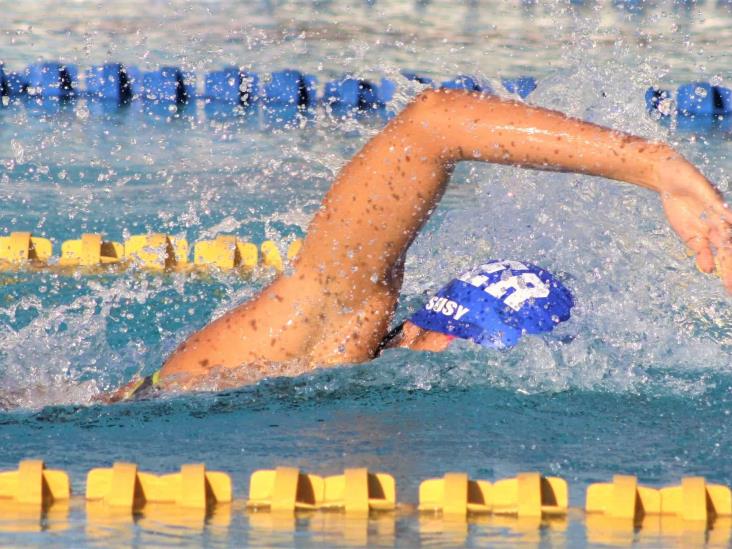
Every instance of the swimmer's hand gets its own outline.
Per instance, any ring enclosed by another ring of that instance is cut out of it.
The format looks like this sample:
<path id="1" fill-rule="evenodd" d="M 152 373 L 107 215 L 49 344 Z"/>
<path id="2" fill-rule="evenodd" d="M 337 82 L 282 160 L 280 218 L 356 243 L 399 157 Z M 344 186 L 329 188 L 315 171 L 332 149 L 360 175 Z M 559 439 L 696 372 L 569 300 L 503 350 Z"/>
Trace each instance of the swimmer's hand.
<path id="1" fill-rule="evenodd" d="M 672 227 L 696 257 L 696 264 L 701 272 L 710 273 L 716 270 L 728 292 L 732 294 L 732 212 L 719 191 L 691 164 L 680 157 L 663 163 L 657 172 L 658 178 L 658 188 L 667 217 Z"/>

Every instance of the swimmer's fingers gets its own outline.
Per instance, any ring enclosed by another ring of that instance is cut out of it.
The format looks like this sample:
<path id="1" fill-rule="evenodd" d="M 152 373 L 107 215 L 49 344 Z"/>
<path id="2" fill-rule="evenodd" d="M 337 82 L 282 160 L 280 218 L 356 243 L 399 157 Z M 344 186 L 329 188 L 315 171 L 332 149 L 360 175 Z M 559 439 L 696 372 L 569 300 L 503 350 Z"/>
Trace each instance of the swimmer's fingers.
<path id="1" fill-rule="evenodd" d="M 732 225 L 725 222 L 721 222 L 711 230 L 710 234 L 711 244 L 716 248 L 715 264 L 717 273 L 724 284 L 728 292 L 732 293 Z"/>
<path id="2" fill-rule="evenodd" d="M 683 241 L 693 252 L 696 256 L 696 264 L 700 271 L 707 273 L 714 272 L 715 267 L 728 292 L 732 293 L 732 216 L 722 200 L 711 203 L 704 203 L 684 196 L 664 195 L 663 200 L 664 208 L 671 225 Z"/>
<path id="3" fill-rule="evenodd" d="M 709 237 L 711 229 L 709 223 L 703 221 L 704 216 L 702 208 L 695 202 L 683 199 L 668 197 L 664 202 L 664 206 L 671 225 L 685 244 L 696 258 L 697 269 L 705 273 L 710 273 L 714 271 L 714 260 Z"/>
<path id="4" fill-rule="evenodd" d="M 728 293 L 732 294 L 732 247 L 728 246 L 717 251 L 716 262 L 717 273 L 724 285 Z"/>
<path id="5" fill-rule="evenodd" d="M 722 254 L 722 258 L 719 263 L 720 263 L 719 274 L 720 272 L 720 277 L 728 293 L 732 295 L 732 253 L 729 249 Z"/>
<path id="6" fill-rule="evenodd" d="M 710 273 L 714 271 L 715 263 L 709 241 L 706 237 L 700 236 L 694 236 L 686 240 L 686 244 L 696 257 L 696 263 L 697 267 L 701 272 Z"/>

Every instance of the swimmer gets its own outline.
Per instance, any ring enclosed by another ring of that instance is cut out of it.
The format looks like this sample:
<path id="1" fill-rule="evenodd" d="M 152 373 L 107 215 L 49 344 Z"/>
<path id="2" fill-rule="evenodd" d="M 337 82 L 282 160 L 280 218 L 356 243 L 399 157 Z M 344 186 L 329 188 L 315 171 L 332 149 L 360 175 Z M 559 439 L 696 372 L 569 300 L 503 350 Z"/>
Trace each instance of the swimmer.
<path id="1" fill-rule="evenodd" d="M 255 298 L 233 309 L 182 342 L 152 379 L 135 381 L 108 398 L 113 401 L 127 398 L 140 383 L 167 391 L 223 389 L 255 382 L 265 377 L 300 374 L 318 368 L 373 359 L 384 345 L 401 287 L 406 251 L 441 198 L 456 162 L 464 160 L 489 162 L 533 169 L 581 173 L 631 183 L 659 193 L 670 225 L 696 257 L 697 268 L 708 274 L 716 269 L 728 292 L 732 292 L 732 214 L 714 186 L 692 165 L 665 143 L 653 142 L 571 118 L 557 112 L 478 93 L 455 90 L 432 90 L 421 93 L 345 166 L 329 190 L 307 230 L 307 236 L 290 272 L 279 276 Z M 438 352 L 448 345 L 452 335 L 409 321 L 391 344 Z"/>
<path id="2" fill-rule="evenodd" d="M 407 320 L 403 321 L 383 337 L 374 354 L 378 355 L 386 348 L 403 347 L 415 350 L 438 352 L 446 349 L 455 338 L 467 339 L 488 348 L 503 349 L 513 347 L 524 334 L 539 334 L 551 332 L 557 324 L 570 318 L 570 311 L 574 304 L 571 292 L 548 271 L 524 262 L 491 260 L 453 280 L 440 290 Z M 154 374 L 134 382 L 119 395 L 123 401 L 153 397 L 160 389 L 160 370 Z"/>

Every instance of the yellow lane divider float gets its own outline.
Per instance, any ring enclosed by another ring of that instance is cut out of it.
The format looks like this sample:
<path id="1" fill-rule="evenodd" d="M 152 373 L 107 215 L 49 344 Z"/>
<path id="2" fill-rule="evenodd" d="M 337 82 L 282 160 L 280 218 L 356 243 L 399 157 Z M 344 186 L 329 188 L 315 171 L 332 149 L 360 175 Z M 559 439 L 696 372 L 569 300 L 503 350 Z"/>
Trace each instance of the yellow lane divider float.
<path id="1" fill-rule="evenodd" d="M 732 493 L 727 486 L 706 483 L 703 477 L 685 477 L 679 485 L 657 489 L 639 485 L 635 476 L 616 475 L 611 483 L 592 484 L 587 488 L 585 509 L 588 540 L 593 543 L 616 544 L 630 544 L 639 530 L 645 536 L 683 536 L 688 543 L 708 542 L 712 545 L 728 545 L 732 529 Z"/>
<path id="2" fill-rule="evenodd" d="M 197 242 L 194 249 L 194 263 L 199 266 L 210 265 L 223 270 L 229 270 L 237 268 L 252 269 L 258 265 L 259 252 L 257 246 L 251 243 L 239 241 L 235 236 L 218 235 L 214 240 Z"/>
<path id="3" fill-rule="evenodd" d="M 341 475 L 325 477 L 302 473 L 296 468 L 280 467 L 275 470 L 260 470 L 252 474 L 250 481 L 250 489 L 247 507 L 259 509 L 265 508 L 277 512 L 288 511 L 326 509 L 342 509 L 349 514 L 362 514 L 371 511 L 386 511 L 396 509 L 396 485 L 393 477 L 385 473 L 371 473 L 366 469 L 348 469 Z"/>
<path id="4" fill-rule="evenodd" d="M 52 257 L 52 244 L 49 239 L 33 237 L 30 232 L 13 232 L 9 237 L 0 237 L 0 259 L 16 265 L 20 263 L 29 262 L 46 262 Z"/>
<path id="5" fill-rule="evenodd" d="M 62 266 L 81 266 L 88 267 L 120 262 L 124 257 L 124 247 L 121 243 L 103 241 L 101 235 L 97 234 L 84 234 L 80 240 L 70 240 L 62 243 L 62 253 L 59 263 Z"/>
<path id="6" fill-rule="evenodd" d="M 10 501 L 22 505 L 30 505 L 39 507 L 46 506 L 58 501 L 68 500 L 71 494 L 69 478 L 65 471 L 46 469 L 43 460 L 25 460 L 20 462 L 18 469 L 14 471 L 0 472 L 0 500 Z"/>
<path id="7" fill-rule="evenodd" d="M 79 240 L 69 240 L 62 243 L 60 259 L 53 263 L 53 245 L 49 239 L 37 237 L 28 232 L 14 232 L 9 236 L 0 238 L 0 270 L 12 270 L 24 267 L 36 269 L 69 268 L 91 268 L 109 266 L 122 269 L 132 266 L 154 271 L 183 271 L 195 268 L 214 268 L 224 271 L 236 270 L 250 271 L 260 264 L 280 272 L 284 270 L 285 262 L 277 244 L 270 240 L 264 241 L 258 248 L 255 244 L 241 240 L 231 235 L 219 235 L 212 240 L 199 241 L 194 245 L 193 262 L 189 264 L 189 243 L 184 239 L 160 233 L 130 236 L 124 243 L 104 240 L 100 234 L 83 234 Z M 287 250 L 286 257 L 290 262 L 297 256 L 302 246 L 302 240 L 292 241 Z"/>
<path id="8" fill-rule="evenodd" d="M 295 515 L 325 513 L 311 524 L 323 533 L 346 533 L 366 543 L 370 534 L 366 524 L 377 525 L 380 532 L 393 535 L 396 517 L 413 514 L 415 506 L 397 503 L 395 479 L 390 475 L 361 468 L 346 469 L 342 474 L 322 477 L 289 467 L 255 471 L 250 477 L 248 499 L 234 499 L 231 478 L 227 473 L 207 470 L 203 464 L 183 465 L 178 473 L 160 475 L 140 471 L 135 464 L 118 462 L 110 468 L 94 468 L 87 473 L 85 499 L 88 532 L 101 532 L 110 525 L 127 527 L 137 519 L 201 530 L 207 526 L 228 527 L 232 512 L 246 512 L 253 528 L 296 530 Z M 420 532 L 425 535 L 444 534 L 457 543 L 466 537 L 469 525 L 507 528 L 531 540 L 543 525 L 562 533 L 569 516 L 583 517 L 590 543 L 629 544 L 649 536 L 682 536 L 684 540 L 705 540 L 724 545 L 730 542 L 732 530 L 732 493 L 727 486 L 707 483 L 703 477 L 683 477 L 681 484 L 658 489 L 639 485 L 635 476 L 616 475 L 611 482 L 589 485 L 584 512 L 569 507 L 567 482 L 558 477 L 545 477 L 535 472 L 493 482 L 470 479 L 466 473 L 455 472 L 421 482 L 419 489 Z M 67 524 L 71 495 L 69 476 L 63 471 L 46 468 L 42 460 L 21 461 L 17 470 L 0 472 L 0 531 L 30 531 L 64 529 L 58 525 Z M 333 511 L 349 518 L 345 524 L 331 518 Z"/>
<path id="9" fill-rule="evenodd" d="M 432 479 L 421 482 L 419 493 L 419 511 L 441 512 L 443 515 L 464 516 L 470 513 L 490 513 L 502 515 L 515 515 L 519 517 L 540 517 L 552 514 L 566 514 L 568 507 L 568 491 L 566 481 L 556 477 L 544 477 L 537 473 L 523 473 L 515 478 L 500 480 L 493 484 L 484 480 L 470 480 L 465 473 L 448 473 L 441 479 Z"/>
<path id="10" fill-rule="evenodd" d="M 186 240 L 161 234 L 131 236 L 124 243 L 124 258 L 136 265 L 153 270 L 170 270 L 187 267 L 188 261 L 188 244 Z"/>
<path id="11" fill-rule="evenodd" d="M 190 508 L 206 509 L 215 504 L 232 502 L 231 479 L 226 473 L 207 471 L 203 464 L 182 465 L 180 473 L 169 474 L 160 476 L 149 473 L 140 472 L 135 464 L 118 462 L 111 468 L 101 468 L 93 469 L 87 474 L 86 497 L 87 501 L 98 501 L 113 507 L 122 507 L 128 509 L 138 509 L 149 503 L 168 503 Z"/>
<path id="12" fill-rule="evenodd" d="M 708 522 L 711 518 L 732 516 L 732 493 L 727 486 L 706 483 L 703 477 L 685 477 L 680 485 L 657 489 L 639 486 L 634 476 L 615 475 L 612 483 L 603 483 L 590 485 L 587 490 L 585 510 L 589 513 L 600 513 L 612 518 L 638 520 L 647 515 L 666 515 L 675 516 L 687 521 Z"/>
<path id="13" fill-rule="evenodd" d="M 40 460 L 25 460 L 20 462 L 18 470 L 0 472 L 0 532 L 36 532 L 41 530 L 54 531 L 68 529 L 68 518 L 71 493 L 69 478 L 66 472 L 60 470 L 46 469 L 44 462 Z"/>

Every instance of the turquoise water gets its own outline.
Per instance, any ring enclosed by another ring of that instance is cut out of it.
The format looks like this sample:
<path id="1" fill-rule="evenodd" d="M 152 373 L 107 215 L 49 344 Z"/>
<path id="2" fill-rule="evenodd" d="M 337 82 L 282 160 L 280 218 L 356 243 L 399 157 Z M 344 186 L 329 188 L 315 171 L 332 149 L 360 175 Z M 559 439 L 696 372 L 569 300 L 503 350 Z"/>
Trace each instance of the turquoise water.
<path id="1" fill-rule="evenodd" d="M 640 481 L 659 487 L 690 474 L 731 485 L 732 314 L 719 282 L 697 272 L 665 222 L 657 198 L 642 190 L 588 177 L 530 172 L 466 163 L 459 167 L 443 202 L 409 253 L 400 316 L 418 305 L 423 295 L 484 256 L 523 259 L 565 274 L 577 298 L 572 320 L 551 339 L 527 339 L 509 353 L 490 352 L 461 341 L 441 356 L 391 350 L 372 363 L 319 371 L 294 379 L 270 379 L 240 390 L 110 406 L 90 405 L 92 398 L 139 373 L 151 373 L 186 335 L 256 293 L 273 276 L 262 269 L 251 276 L 126 273 L 115 275 L 75 276 L 29 272 L 0 274 L 0 469 L 15 467 L 20 458 L 42 457 L 49 466 L 69 470 L 75 493 L 83 493 L 86 470 L 121 460 L 136 461 L 143 470 L 166 472 L 196 460 L 232 474 L 236 497 L 243 497 L 254 469 L 293 464 L 315 473 L 332 474 L 352 465 L 394 473 L 400 501 L 416 503 L 419 480 L 457 469 L 490 481 L 533 469 L 568 479 L 571 505 L 582 506 L 586 485 L 622 473 L 638 474 Z M 540 82 L 530 101 L 642 135 L 670 140 L 726 192 L 729 181 L 729 133 L 722 124 L 709 134 L 662 126 L 644 114 L 643 93 L 648 85 L 701 79 L 729 85 L 732 12 L 712 2 L 689 7 L 656 1 L 637 14 L 602 5 L 416 2 L 292 2 L 120 2 L 99 11 L 93 2 L 54 2 L 54 17 L 32 3 L 0 2 L 0 58 L 13 70 L 44 56 L 88 66 L 111 59 L 150 68 L 172 62 L 200 75 L 234 61 L 262 72 L 293 66 L 325 79 L 349 71 L 377 80 L 382 74 L 397 79 L 403 89 L 390 107 L 398 110 L 415 90 L 397 72 L 406 67 L 440 79 L 466 72 L 489 78 L 533 74 Z M 103 232 L 112 240 L 153 230 L 186 237 L 192 242 L 223 232 L 284 243 L 302 235 L 331 179 L 356 150 L 383 125 L 383 118 L 342 119 L 321 111 L 283 128 L 281 114 L 253 113 L 243 118 L 211 117 L 201 101 L 172 116 L 152 116 L 137 105 L 114 111 L 81 101 L 58 106 L 14 103 L 0 110 L 0 235 L 24 229 L 60 242 L 86 232 Z M 273 532 L 236 510 L 227 529 L 212 521 L 204 531 L 137 523 L 93 533 L 86 528 L 83 507 L 74 506 L 63 531 L 32 533 L 0 534 L 5 544 L 170 544 L 181 542 L 235 545 L 347 544 L 345 536 L 314 531 L 315 517 L 300 518 L 294 531 Z M 498 543 L 587 543 L 584 527 L 571 517 L 567 530 L 544 528 L 536 539 L 519 537 L 509 529 L 472 523 L 465 538 L 429 534 L 412 513 L 396 517 L 392 535 L 372 527 L 371 543 L 408 546 Z"/>

